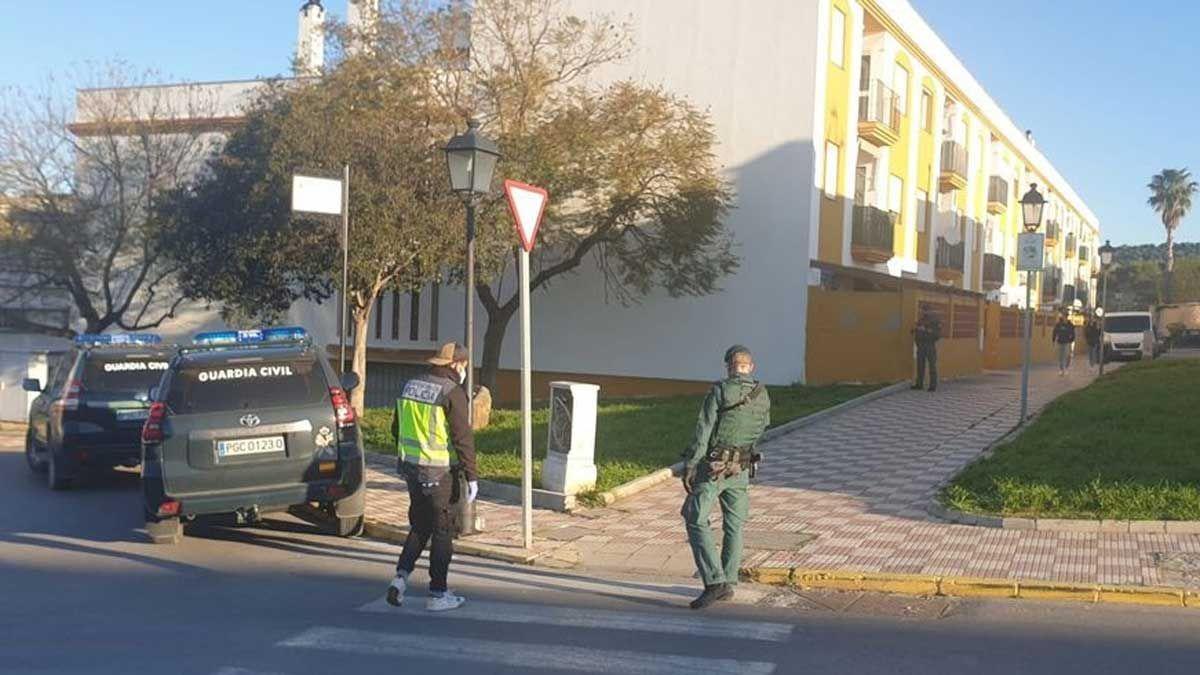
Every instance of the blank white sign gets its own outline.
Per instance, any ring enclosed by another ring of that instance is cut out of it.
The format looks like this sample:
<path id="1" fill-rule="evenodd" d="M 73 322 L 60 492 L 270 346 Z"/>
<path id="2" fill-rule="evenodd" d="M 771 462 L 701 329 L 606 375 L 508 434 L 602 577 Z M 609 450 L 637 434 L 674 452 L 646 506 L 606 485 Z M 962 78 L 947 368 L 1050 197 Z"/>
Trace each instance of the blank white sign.
<path id="1" fill-rule="evenodd" d="M 342 213 L 342 180 L 308 176 L 294 175 L 292 187 L 292 211 L 337 215 Z"/>

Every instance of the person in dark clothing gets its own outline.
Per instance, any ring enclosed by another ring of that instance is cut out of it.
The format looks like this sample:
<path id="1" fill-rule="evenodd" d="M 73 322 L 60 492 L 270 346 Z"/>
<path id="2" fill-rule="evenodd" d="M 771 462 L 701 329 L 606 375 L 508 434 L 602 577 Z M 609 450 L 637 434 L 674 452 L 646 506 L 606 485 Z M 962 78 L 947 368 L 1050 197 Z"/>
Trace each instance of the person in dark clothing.
<path id="1" fill-rule="evenodd" d="M 465 600 L 447 589 L 447 574 L 453 551 L 454 526 L 452 508 L 462 497 L 473 502 L 478 490 L 476 460 L 466 392 L 462 386 L 468 365 L 467 351 L 461 345 L 452 342 L 444 345 L 427 361 L 433 366 L 427 374 L 408 380 L 395 407 L 392 428 L 398 455 L 398 472 L 406 481 L 410 498 L 409 517 L 410 530 L 397 564 L 396 576 L 388 588 L 387 601 L 394 606 L 401 606 L 409 577 L 428 543 L 430 547 L 428 611 L 444 611 L 460 607 Z M 457 495 L 455 471 L 465 472 L 467 495 Z"/>
<path id="2" fill-rule="evenodd" d="M 1059 376 L 1065 375 L 1070 367 L 1073 345 L 1076 338 L 1075 326 L 1068 320 L 1067 315 L 1063 314 L 1059 318 L 1052 332 L 1052 339 L 1057 349 Z"/>
<path id="3" fill-rule="evenodd" d="M 1100 325 L 1098 320 L 1094 317 L 1088 320 L 1084 330 L 1086 343 L 1088 347 L 1089 367 L 1097 367 L 1102 357 L 1102 345 Z"/>
<path id="4" fill-rule="evenodd" d="M 928 367 L 929 381 L 929 391 L 933 393 L 938 387 L 937 350 L 936 345 L 941 335 L 941 328 L 939 319 L 927 309 L 922 309 L 918 320 L 913 330 L 914 340 L 916 348 L 916 378 L 912 389 L 920 389 L 924 387 L 925 372 Z"/>

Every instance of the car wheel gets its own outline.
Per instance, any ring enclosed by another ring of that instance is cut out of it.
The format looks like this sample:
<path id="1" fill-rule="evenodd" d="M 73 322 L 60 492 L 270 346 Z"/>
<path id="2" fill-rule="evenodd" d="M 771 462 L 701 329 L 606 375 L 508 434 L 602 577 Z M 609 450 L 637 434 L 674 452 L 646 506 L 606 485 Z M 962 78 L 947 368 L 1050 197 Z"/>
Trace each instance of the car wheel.
<path id="1" fill-rule="evenodd" d="M 356 516 L 352 517 L 340 517 L 336 518 L 337 536 L 345 538 L 351 538 L 361 536 L 365 528 L 365 520 L 364 516 Z"/>
<path id="2" fill-rule="evenodd" d="M 48 488 L 52 490 L 59 491 L 69 488 L 71 484 L 71 479 L 63 475 L 61 463 L 51 450 L 46 461 L 47 467 L 46 475 Z"/>
<path id="3" fill-rule="evenodd" d="M 27 431 L 25 443 L 25 454 L 28 466 L 35 473 L 41 474 L 47 472 L 47 465 L 45 460 L 37 458 L 37 446 L 32 429 Z"/>
<path id="4" fill-rule="evenodd" d="M 179 544 L 183 537 L 183 526 L 178 517 L 162 518 L 147 516 L 145 528 L 150 540 L 157 545 L 172 545 Z"/>

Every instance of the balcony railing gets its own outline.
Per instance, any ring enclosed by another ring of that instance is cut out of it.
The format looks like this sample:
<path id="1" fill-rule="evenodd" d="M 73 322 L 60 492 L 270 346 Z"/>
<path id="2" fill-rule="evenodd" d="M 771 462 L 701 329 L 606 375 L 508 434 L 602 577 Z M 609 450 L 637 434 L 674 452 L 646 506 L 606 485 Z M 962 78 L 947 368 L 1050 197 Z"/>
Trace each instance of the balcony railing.
<path id="1" fill-rule="evenodd" d="M 891 146 L 899 141 L 900 135 L 901 115 L 898 96 L 880 80 L 873 80 L 866 91 L 859 92 L 859 135 L 870 142 L 883 146 Z"/>
<path id="2" fill-rule="evenodd" d="M 1054 267 L 1047 267 L 1042 275 L 1042 302 L 1047 303 L 1057 302 L 1060 298 L 1060 287 L 1062 283 L 1062 273 L 1060 268 Z"/>
<path id="3" fill-rule="evenodd" d="M 991 176 L 989 180 L 988 193 L 988 213 L 1001 214 L 1006 211 L 1008 202 L 1008 183 L 1003 177 L 997 176 Z"/>
<path id="4" fill-rule="evenodd" d="M 1085 308 L 1089 306 L 1089 288 L 1085 285 L 1081 285 L 1076 287 L 1075 293 L 1076 299 L 1080 301 L 1081 305 Z"/>
<path id="5" fill-rule="evenodd" d="M 1062 299 L 1062 304 L 1065 306 L 1072 306 L 1076 297 L 1076 287 L 1070 283 L 1063 286 Z"/>
<path id="6" fill-rule="evenodd" d="M 964 270 L 965 246 L 963 242 L 951 245 L 943 238 L 939 237 L 937 241 L 935 253 L 935 273 L 938 279 L 944 281 L 953 281 L 961 279 Z"/>
<path id="7" fill-rule="evenodd" d="M 1051 220 L 1046 223 L 1046 228 L 1045 239 L 1047 244 L 1053 244 L 1057 242 L 1061 236 L 1061 226 L 1057 221 Z"/>
<path id="8" fill-rule="evenodd" d="M 893 257 L 895 225 L 897 214 L 871 206 L 857 204 L 853 206 L 851 251 L 853 258 L 860 262 L 871 264 L 884 264 Z"/>
<path id="9" fill-rule="evenodd" d="M 1086 246 L 1080 246 L 1078 249 L 1078 257 L 1081 262 L 1087 262 L 1089 259 L 1089 248 Z"/>
<path id="10" fill-rule="evenodd" d="M 1066 258 L 1074 258 L 1077 252 L 1076 238 L 1074 233 L 1070 233 L 1066 237 L 1064 249 L 1064 254 Z"/>
<path id="11" fill-rule="evenodd" d="M 982 279 L 983 285 L 986 290 L 995 290 L 1003 287 L 1005 280 L 1005 262 L 1004 257 L 996 254 L 984 253 L 983 260 Z"/>
<path id="12" fill-rule="evenodd" d="M 941 170 L 939 184 L 943 192 L 954 190 L 963 189 L 967 186 L 968 162 L 968 155 L 965 147 L 954 141 L 943 141 L 941 152 Z"/>

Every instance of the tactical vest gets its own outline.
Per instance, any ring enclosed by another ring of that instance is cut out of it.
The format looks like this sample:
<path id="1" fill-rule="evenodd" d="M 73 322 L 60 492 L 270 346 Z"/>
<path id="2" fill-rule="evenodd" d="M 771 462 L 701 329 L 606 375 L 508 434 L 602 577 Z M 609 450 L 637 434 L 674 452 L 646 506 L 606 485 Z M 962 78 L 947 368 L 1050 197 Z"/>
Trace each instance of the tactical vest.
<path id="1" fill-rule="evenodd" d="M 401 461 L 419 466 L 448 468 L 457 461 L 457 455 L 450 443 L 448 422 L 444 405 L 450 393 L 456 385 L 447 378 L 430 375 L 425 375 L 408 381 L 396 405 L 396 415 L 399 422 L 397 448 Z"/>
<path id="2" fill-rule="evenodd" d="M 745 447 L 757 442 L 770 408 L 769 398 L 759 383 L 748 378 L 744 379 L 735 377 L 724 380 L 717 384 L 720 390 L 718 422 L 710 441 L 710 447 Z"/>

